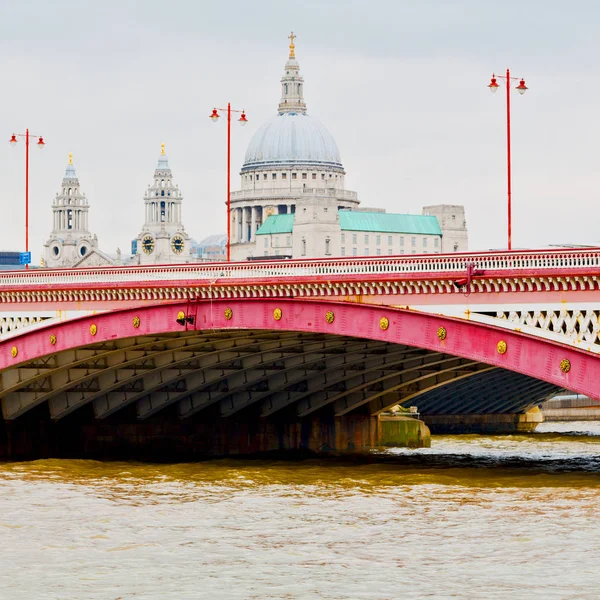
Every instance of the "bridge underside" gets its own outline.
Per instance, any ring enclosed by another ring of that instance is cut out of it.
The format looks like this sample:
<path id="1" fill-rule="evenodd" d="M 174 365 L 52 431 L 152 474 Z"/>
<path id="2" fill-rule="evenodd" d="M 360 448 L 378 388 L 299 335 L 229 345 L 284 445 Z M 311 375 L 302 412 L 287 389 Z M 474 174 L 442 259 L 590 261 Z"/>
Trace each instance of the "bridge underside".
<path id="1" fill-rule="evenodd" d="M 161 431 L 172 427 L 205 436 L 218 431 L 218 437 L 228 437 L 231 427 L 270 428 L 284 428 L 286 435 L 302 436 L 302 423 L 326 422 L 345 417 L 364 423 L 397 404 L 417 406 L 424 417 L 436 415 L 520 413 L 543 401 L 560 387 L 527 376 L 465 358 L 400 344 L 331 334 L 256 330 L 222 330 L 218 331 L 184 331 L 99 342 L 28 361 L 3 371 L 1 399 L 5 430 L 24 434 L 33 423 L 45 430 L 53 428 L 72 438 L 74 431 L 87 431 L 88 438 L 120 436 L 118 432 Z M 290 434 L 289 427 L 299 428 Z"/>

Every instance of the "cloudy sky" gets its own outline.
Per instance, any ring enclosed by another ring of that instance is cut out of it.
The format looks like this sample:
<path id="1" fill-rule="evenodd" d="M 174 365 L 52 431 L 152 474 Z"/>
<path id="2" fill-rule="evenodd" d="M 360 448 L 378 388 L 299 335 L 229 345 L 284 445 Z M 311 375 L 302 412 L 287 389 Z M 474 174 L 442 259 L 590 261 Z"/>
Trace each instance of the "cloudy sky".
<path id="1" fill-rule="evenodd" d="M 256 129 L 276 111 L 290 30 L 297 32 L 296 52 L 304 79 L 308 112 L 322 121 L 336 138 L 347 173 L 347 187 L 358 192 L 363 205 L 387 208 L 388 212 L 421 212 L 421 206 L 436 203 L 465 204 L 471 249 L 501 248 L 506 246 L 506 155 L 504 94 L 491 95 L 486 87 L 492 74 L 510 67 L 513 75 L 525 78 L 530 89 L 523 97 L 513 94 L 513 242 L 515 247 L 533 247 L 562 242 L 590 244 L 600 241 L 598 226 L 599 54 L 600 4 L 591 0 L 361 0 L 306 0 L 302 3 L 267 0 L 215 2 L 184 0 L 0 1 L 0 69 L 3 83 L 0 140 L 28 127 L 48 141 L 45 151 L 31 153 L 31 246 L 35 261 L 51 228 L 51 202 L 60 184 L 71 151 L 79 178 L 91 204 L 90 224 L 106 252 L 128 251 L 143 222 L 143 193 L 153 177 L 161 142 L 165 142 L 172 172 L 184 195 L 184 224 L 195 239 L 225 230 L 225 123 L 214 124 L 207 118 L 214 106 L 232 105 L 246 110 L 250 125 L 232 130 L 232 189 L 237 189 L 245 148 Z M 1 249 L 24 249 L 24 147 L 0 144 L 2 184 Z"/>

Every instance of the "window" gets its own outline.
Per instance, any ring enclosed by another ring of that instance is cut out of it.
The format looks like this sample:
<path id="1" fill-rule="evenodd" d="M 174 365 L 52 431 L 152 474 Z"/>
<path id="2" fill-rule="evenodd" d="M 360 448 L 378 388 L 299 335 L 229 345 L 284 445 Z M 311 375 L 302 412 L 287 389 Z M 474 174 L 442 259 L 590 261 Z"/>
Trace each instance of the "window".
<path id="1" fill-rule="evenodd" d="M 286 238 L 286 244 L 289 248 L 292 244 L 291 236 L 288 235 Z"/>
<path id="2" fill-rule="evenodd" d="M 392 255 L 393 254 L 393 250 L 391 249 L 392 248 L 388 249 L 388 255 Z"/>
<path id="3" fill-rule="evenodd" d="M 437 248 L 439 247 L 439 238 L 435 237 L 437 238 L 434 238 L 434 247 Z"/>
<path id="4" fill-rule="evenodd" d="M 353 244 L 356 244 L 357 242 L 357 234 L 353 234 L 352 236 L 352 240 Z"/>
<path id="5" fill-rule="evenodd" d="M 297 179 L 297 175 L 296 173 L 292 173 L 291 177 L 293 178 L 291 179 L 295 179 L 293 180 Z"/>
<path id="6" fill-rule="evenodd" d="M 380 256 L 381 254 L 381 249 L 379 248 L 377 248 L 376 251 L 377 256 Z"/>
<path id="7" fill-rule="evenodd" d="M 353 256 L 357 256 L 357 249 L 355 246 L 353 249 Z"/>
<path id="8" fill-rule="evenodd" d="M 399 240 L 400 242 L 400 246 L 403 247 L 404 245 L 404 236 L 400 236 Z"/>
<path id="9" fill-rule="evenodd" d="M 316 173 L 312 173 L 312 179 L 315 180 L 317 179 L 317 175 Z"/>
<path id="10" fill-rule="evenodd" d="M 255 177 L 256 177 L 256 180 L 259 180 L 259 176 L 257 173 Z"/>
<path id="11" fill-rule="evenodd" d="M 266 172 L 264 175 L 263 173 L 263 179 L 266 180 L 268 176 L 267 176 Z"/>
<path id="12" fill-rule="evenodd" d="M 341 247 L 341 256 L 345 256 L 345 247 Z"/>
<path id="13" fill-rule="evenodd" d="M 342 233 L 341 236 L 341 243 L 345 243 L 345 233 Z"/>
<path id="14" fill-rule="evenodd" d="M 275 173 L 272 174 L 272 179 L 275 180 L 277 179 L 277 174 Z"/>
<path id="15" fill-rule="evenodd" d="M 283 180 L 287 179 L 287 173 L 283 172 L 285 173 L 282 173 L 282 178 Z"/>
<path id="16" fill-rule="evenodd" d="M 458 244 L 455 243 L 453 248 L 455 253 L 456 252 L 458 251 Z"/>
<path id="17" fill-rule="evenodd" d="M 330 239 L 326 239 L 325 242 L 325 254 L 328 255 L 330 254 Z"/>
<path id="18" fill-rule="evenodd" d="M 425 236 L 423 239 L 423 247 L 426 248 L 427 248 L 427 239 Z"/>
<path id="19" fill-rule="evenodd" d="M 265 250 L 264 252 L 264 256 L 268 256 L 268 250 Z"/>
<path id="20" fill-rule="evenodd" d="M 388 245 L 390 245 L 391 246 L 393 242 L 392 241 L 392 236 L 390 236 L 392 235 L 388 236 Z"/>
<path id="21" fill-rule="evenodd" d="M 302 179 L 305 180 L 307 179 L 307 173 L 302 173 Z"/>
<path id="22" fill-rule="evenodd" d="M 275 256 L 279 256 L 280 254 L 280 253 L 279 249 L 276 249 L 275 252 Z"/>
<path id="23" fill-rule="evenodd" d="M 369 235 L 367 234 L 365 234 L 364 239 L 364 243 L 367 244 L 369 243 Z"/>
<path id="24" fill-rule="evenodd" d="M 453 213 L 452 218 L 452 220 L 455 220 L 456 217 Z"/>
<path id="25" fill-rule="evenodd" d="M 264 241 L 264 248 L 268 248 L 268 238 L 269 237 L 265 236 Z"/>
<path id="26" fill-rule="evenodd" d="M 364 252 L 363 254 L 364 256 L 368 256 L 369 254 L 369 250 L 368 248 L 364 248 Z"/>
<path id="27" fill-rule="evenodd" d="M 321 179 L 323 180 L 325 179 L 325 175 L 323 172 L 321 175 Z"/>
<path id="28" fill-rule="evenodd" d="M 416 247 L 416 237 L 411 237 L 411 247 Z"/>
<path id="29" fill-rule="evenodd" d="M 275 237 L 274 240 L 274 244 L 277 248 L 279 245 L 279 237 Z"/>
<path id="30" fill-rule="evenodd" d="M 381 243 L 381 237 L 382 236 L 378 235 L 376 237 L 376 245 L 378 245 L 378 247 Z"/>

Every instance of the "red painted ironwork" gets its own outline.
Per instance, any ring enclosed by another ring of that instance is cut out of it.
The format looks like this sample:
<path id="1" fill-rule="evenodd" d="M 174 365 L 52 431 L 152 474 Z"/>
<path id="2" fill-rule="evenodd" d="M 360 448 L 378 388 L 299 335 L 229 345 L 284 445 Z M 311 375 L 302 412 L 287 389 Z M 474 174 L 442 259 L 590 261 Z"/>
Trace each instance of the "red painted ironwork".
<path id="1" fill-rule="evenodd" d="M 521 373 L 600 400 L 600 356 L 550 340 L 539 338 L 489 325 L 397 308 L 338 303 L 327 301 L 299 301 L 291 299 L 260 299 L 252 300 L 227 299 L 215 301 L 201 301 L 196 308 L 194 322 L 187 329 L 204 330 L 221 329 L 276 330 L 321 333 L 385 341 L 445 353 Z M 188 302 L 180 302 L 93 315 L 29 331 L 0 343 L 0 370 L 48 355 L 105 341 L 144 335 L 156 335 L 184 330 L 177 320 L 179 311 L 191 310 Z M 499 340 L 507 346 L 503 354 L 498 351 Z M 383 330 L 379 324 L 385 316 L 389 325 Z M 281 310 L 281 318 L 277 320 L 273 316 L 276 309 Z M 11 354 L 12 347 L 18 347 L 18 356 Z M 445 329 L 443 338 L 439 335 L 440 327 Z M 93 323 L 96 335 L 89 333 Z M 333 319 L 327 317 L 328 312 L 333 314 Z M 568 361 L 568 371 L 563 366 Z"/>

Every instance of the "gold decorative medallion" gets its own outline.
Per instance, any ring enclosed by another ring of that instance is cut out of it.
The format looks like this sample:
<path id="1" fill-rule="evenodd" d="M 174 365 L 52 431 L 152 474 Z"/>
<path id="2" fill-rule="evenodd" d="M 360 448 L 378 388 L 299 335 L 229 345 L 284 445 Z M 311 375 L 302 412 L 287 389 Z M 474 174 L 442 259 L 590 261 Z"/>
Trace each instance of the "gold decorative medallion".
<path id="1" fill-rule="evenodd" d="M 571 364 L 569 360 L 567 359 L 563 359 L 560 363 L 560 368 L 562 372 L 567 373 L 571 370 Z"/>
<path id="2" fill-rule="evenodd" d="M 497 352 L 502 355 L 506 353 L 507 351 L 507 344 L 504 340 L 500 340 L 497 344 Z"/>
<path id="3" fill-rule="evenodd" d="M 276 321 L 277 321 L 281 320 L 282 316 L 282 311 L 280 308 L 276 308 L 273 313 L 273 316 Z"/>
<path id="4" fill-rule="evenodd" d="M 231 308 L 226 308 L 224 312 L 225 319 L 230 321 L 233 315 L 233 312 Z"/>
<path id="5" fill-rule="evenodd" d="M 134 328 L 139 328 L 141 323 L 140 317 L 136 316 L 134 317 L 133 318 L 132 323 Z"/>
<path id="6" fill-rule="evenodd" d="M 18 354 L 18 350 L 16 346 L 13 346 L 11 349 L 11 354 L 14 359 Z"/>
<path id="7" fill-rule="evenodd" d="M 51 345 L 56 345 L 57 339 L 57 338 L 55 334 L 51 334 L 49 340 Z"/>
<path id="8" fill-rule="evenodd" d="M 330 324 L 335 320 L 335 316 L 333 312 L 331 311 L 327 311 L 325 317 L 327 323 Z"/>
<path id="9" fill-rule="evenodd" d="M 91 335 L 94 336 L 97 334 L 97 326 L 96 324 L 92 324 L 89 329 Z"/>
<path id="10" fill-rule="evenodd" d="M 382 317 L 379 323 L 381 330 L 387 330 L 389 326 L 389 321 L 386 317 Z"/>
<path id="11" fill-rule="evenodd" d="M 442 341 L 446 339 L 447 335 L 447 330 L 443 327 L 439 327 L 437 331 L 437 335 L 438 339 Z"/>
<path id="12" fill-rule="evenodd" d="M 183 311 L 179 311 L 177 314 L 177 320 L 180 320 L 185 319 L 185 313 Z"/>

